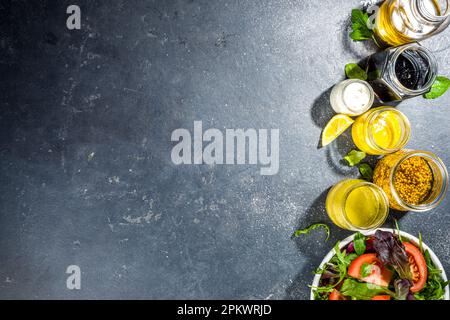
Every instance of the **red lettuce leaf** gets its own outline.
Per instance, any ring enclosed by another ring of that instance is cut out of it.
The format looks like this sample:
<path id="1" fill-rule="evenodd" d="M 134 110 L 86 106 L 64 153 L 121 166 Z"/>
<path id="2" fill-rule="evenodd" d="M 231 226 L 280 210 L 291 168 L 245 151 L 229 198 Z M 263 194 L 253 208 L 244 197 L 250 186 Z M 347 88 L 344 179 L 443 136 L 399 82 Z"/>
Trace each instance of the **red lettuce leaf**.
<path id="1" fill-rule="evenodd" d="M 389 265 L 393 267 L 399 275 L 401 279 L 411 280 L 411 275 L 409 262 L 407 253 L 404 246 L 397 236 L 391 232 L 377 230 L 374 236 L 373 246 L 379 260 L 385 265 Z"/>

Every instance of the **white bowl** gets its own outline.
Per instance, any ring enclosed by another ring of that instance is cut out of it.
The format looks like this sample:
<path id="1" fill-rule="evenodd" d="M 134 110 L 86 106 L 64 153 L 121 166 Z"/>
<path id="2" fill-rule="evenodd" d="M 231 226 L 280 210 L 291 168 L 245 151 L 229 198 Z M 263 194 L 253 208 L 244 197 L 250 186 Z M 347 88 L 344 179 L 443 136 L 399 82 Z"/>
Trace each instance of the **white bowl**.
<path id="1" fill-rule="evenodd" d="M 447 281 L 447 277 L 444 269 L 440 261 L 433 251 L 424 243 L 422 243 L 424 250 L 428 250 L 430 254 L 431 259 L 435 267 L 443 271 L 442 272 L 441 275 L 444 281 Z M 418 247 L 419 244 L 419 239 L 406 232 L 400 231 L 400 235 L 405 238 L 409 240 Z M 354 233 L 340 242 L 339 246 L 341 250 L 354 240 Z M 324 258 L 321 263 L 319 268 L 321 268 L 336 254 L 333 248 Z M 380 228 L 375 230 L 363 232 L 362 233 L 367 236 L 375 234 L 376 230 L 379 230 L 393 232 L 397 232 L 396 230 L 389 228 Z M 320 274 L 316 274 L 313 280 L 312 286 L 315 287 L 319 286 L 319 283 L 321 276 Z M 444 300 L 450 300 L 449 286 L 445 286 Z M 310 299 L 314 301 L 314 293 L 312 288 L 311 291 Z"/>

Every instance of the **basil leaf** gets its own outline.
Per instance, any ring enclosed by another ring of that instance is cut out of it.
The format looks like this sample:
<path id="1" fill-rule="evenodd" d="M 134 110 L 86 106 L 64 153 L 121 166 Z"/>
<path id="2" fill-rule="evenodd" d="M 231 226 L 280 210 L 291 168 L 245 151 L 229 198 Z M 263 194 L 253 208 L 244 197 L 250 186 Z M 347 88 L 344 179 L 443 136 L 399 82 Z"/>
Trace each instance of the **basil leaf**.
<path id="1" fill-rule="evenodd" d="M 348 267 L 350 265 L 352 261 L 356 259 L 358 256 L 357 254 L 353 253 L 346 255 L 345 258 L 345 263 Z"/>
<path id="2" fill-rule="evenodd" d="M 366 247 L 365 236 L 359 232 L 355 234 L 354 239 L 354 248 L 357 255 L 361 255 L 365 253 Z"/>
<path id="3" fill-rule="evenodd" d="M 371 182 L 373 179 L 373 170 L 368 163 L 364 163 L 359 166 L 359 171 L 363 178 L 367 181 Z"/>
<path id="4" fill-rule="evenodd" d="M 349 166 L 354 166 L 361 162 L 366 156 L 366 153 L 362 151 L 352 150 L 344 157 L 344 161 L 345 160 L 348 162 Z"/>
<path id="5" fill-rule="evenodd" d="M 323 228 L 325 231 L 327 236 L 326 237 L 326 241 L 329 239 L 330 235 L 330 229 L 328 226 L 328 225 L 321 223 L 316 223 L 304 229 L 300 229 L 295 231 L 293 235 L 293 237 L 298 237 L 301 235 L 308 234 L 312 231 L 318 228 Z"/>
<path id="6" fill-rule="evenodd" d="M 374 296 L 386 293 L 392 293 L 388 289 L 374 284 L 366 283 L 361 283 L 355 280 L 351 279 L 346 279 L 343 284 L 340 290 L 341 294 L 345 296 L 353 298 L 359 300 L 369 300 Z"/>
<path id="7" fill-rule="evenodd" d="M 355 41 L 362 41 L 370 39 L 373 37 L 373 31 L 369 29 L 368 25 L 368 21 L 369 19 L 368 14 L 359 9 L 353 9 L 352 12 L 351 16 L 352 26 L 352 31 L 350 34 L 350 38 L 354 40 Z"/>
<path id="8" fill-rule="evenodd" d="M 424 98 L 429 99 L 435 99 L 441 96 L 447 91 L 450 86 L 450 79 L 444 76 L 438 76 L 432 86 L 430 91 L 428 93 L 424 94 Z"/>
<path id="9" fill-rule="evenodd" d="M 346 76 L 350 79 L 354 79 L 367 80 L 368 76 L 367 74 L 358 64 L 354 63 L 350 63 L 345 66 L 345 72 Z"/>
<path id="10" fill-rule="evenodd" d="M 361 277 L 363 278 L 367 277 L 372 274 L 373 266 L 373 264 L 365 263 L 364 262 L 361 268 Z"/>

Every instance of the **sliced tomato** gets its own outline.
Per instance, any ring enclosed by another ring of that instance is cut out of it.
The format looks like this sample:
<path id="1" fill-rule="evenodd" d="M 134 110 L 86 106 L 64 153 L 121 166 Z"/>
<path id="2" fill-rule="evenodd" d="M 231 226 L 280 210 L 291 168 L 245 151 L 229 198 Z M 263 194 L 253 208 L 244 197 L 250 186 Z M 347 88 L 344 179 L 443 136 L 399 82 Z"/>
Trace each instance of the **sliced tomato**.
<path id="1" fill-rule="evenodd" d="M 339 291 L 335 289 L 330 293 L 329 298 L 329 300 L 348 300 L 342 295 L 341 295 Z"/>
<path id="2" fill-rule="evenodd" d="M 427 280 L 428 273 L 427 268 L 426 262 L 422 254 L 418 248 L 412 244 L 408 242 L 404 242 L 403 245 L 405 246 L 406 252 L 408 255 L 410 266 L 410 270 L 412 275 L 413 285 L 409 290 L 414 293 L 422 290 Z"/>
<path id="3" fill-rule="evenodd" d="M 383 296 L 376 296 L 371 299 L 372 300 L 391 300 L 391 296 L 385 295 L 381 295 Z"/>
<path id="4" fill-rule="evenodd" d="M 367 253 L 369 254 L 364 254 L 353 260 L 348 269 L 348 273 L 351 277 L 359 279 L 365 282 L 387 287 L 392 277 L 392 272 L 388 269 L 384 267 L 377 257 L 375 253 Z M 368 264 L 372 265 L 370 275 L 363 277 L 362 274 L 362 268 L 364 264 Z"/>
<path id="5" fill-rule="evenodd" d="M 372 297 L 371 301 L 372 300 L 389 300 L 392 298 L 388 295 L 379 295 Z"/>

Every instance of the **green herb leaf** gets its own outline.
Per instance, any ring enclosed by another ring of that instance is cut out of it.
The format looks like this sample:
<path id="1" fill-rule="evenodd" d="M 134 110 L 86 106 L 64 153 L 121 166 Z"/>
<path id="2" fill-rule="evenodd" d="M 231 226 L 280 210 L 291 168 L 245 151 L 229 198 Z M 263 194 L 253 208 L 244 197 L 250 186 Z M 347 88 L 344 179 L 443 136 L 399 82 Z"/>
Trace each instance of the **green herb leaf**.
<path id="1" fill-rule="evenodd" d="M 340 242 L 337 242 L 334 247 L 335 254 L 330 260 L 323 268 L 315 271 L 322 274 L 326 273 L 333 274 L 333 282 L 327 285 L 316 287 L 310 286 L 314 292 L 315 300 L 328 300 L 328 296 L 330 292 L 344 280 L 347 274 L 347 269 L 351 262 L 358 257 L 355 253 L 350 254 L 346 255 L 346 250 L 340 250 L 339 246 Z"/>
<path id="2" fill-rule="evenodd" d="M 352 26 L 352 31 L 350 34 L 350 38 L 354 40 L 355 41 L 362 41 L 370 39 L 373 37 L 373 31 L 369 29 L 368 25 L 368 21 L 369 19 L 368 14 L 359 9 L 353 9 L 352 12 L 351 16 Z"/>
<path id="3" fill-rule="evenodd" d="M 430 254 L 428 250 L 425 250 L 424 255 L 425 260 L 427 265 L 428 272 L 428 276 L 427 281 L 423 289 L 419 292 L 414 295 L 415 299 L 420 300 L 442 300 L 444 296 L 445 292 L 445 286 L 449 285 L 449 281 L 443 281 L 441 273 L 442 273 L 442 270 L 436 268 L 432 262 Z"/>
<path id="4" fill-rule="evenodd" d="M 420 231 L 419 233 L 419 248 L 422 254 L 423 252 L 424 254 L 423 246 L 422 235 Z"/>
<path id="5" fill-rule="evenodd" d="M 353 253 L 346 255 L 345 258 L 345 262 L 348 267 L 354 259 L 355 260 L 358 256 L 357 254 Z"/>
<path id="6" fill-rule="evenodd" d="M 358 164 L 366 157 L 366 153 L 362 151 L 352 150 L 343 158 L 348 162 L 349 166 L 354 166 Z"/>
<path id="7" fill-rule="evenodd" d="M 400 231 L 398 223 L 398 220 L 396 219 L 394 219 L 395 226 L 397 233 L 398 239 L 399 237 L 400 242 L 404 242 L 403 241 Z"/>
<path id="8" fill-rule="evenodd" d="M 432 86 L 431 90 L 423 96 L 425 97 L 423 98 L 430 99 L 435 99 L 441 96 L 447 91 L 450 86 L 450 79 L 444 76 L 438 76 Z"/>
<path id="9" fill-rule="evenodd" d="M 367 181 L 371 182 L 373 179 L 373 170 L 368 163 L 364 163 L 359 166 L 359 171 L 363 178 Z"/>
<path id="10" fill-rule="evenodd" d="M 363 255 L 366 249 L 366 240 L 364 235 L 359 232 L 355 234 L 353 243 L 354 245 L 355 253 L 356 251 L 357 255 Z"/>
<path id="11" fill-rule="evenodd" d="M 367 277 L 372 274 L 373 266 L 373 264 L 365 263 L 364 262 L 361 268 L 361 277 L 363 278 Z"/>
<path id="12" fill-rule="evenodd" d="M 345 66 L 345 72 L 346 76 L 350 79 L 354 79 L 367 80 L 368 76 L 367 74 L 358 64 L 354 63 L 350 63 Z"/>
<path id="13" fill-rule="evenodd" d="M 318 228 L 323 228 L 325 231 L 327 236 L 326 237 L 326 241 L 329 239 L 330 235 L 330 229 L 328 226 L 328 225 L 321 223 L 316 223 L 304 229 L 300 229 L 295 231 L 293 235 L 293 237 L 298 237 L 301 235 L 309 234 L 312 231 Z"/>
<path id="14" fill-rule="evenodd" d="M 351 279 L 346 279 L 343 284 L 340 290 L 341 294 L 348 297 L 359 300 L 369 300 L 373 297 L 377 295 L 388 293 L 389 294 L 393 294 L 387 288 L 383 287 L 373 284 L 365 283 L 361 283 L 355 280 Z"/>

